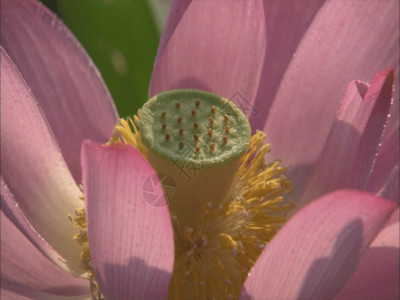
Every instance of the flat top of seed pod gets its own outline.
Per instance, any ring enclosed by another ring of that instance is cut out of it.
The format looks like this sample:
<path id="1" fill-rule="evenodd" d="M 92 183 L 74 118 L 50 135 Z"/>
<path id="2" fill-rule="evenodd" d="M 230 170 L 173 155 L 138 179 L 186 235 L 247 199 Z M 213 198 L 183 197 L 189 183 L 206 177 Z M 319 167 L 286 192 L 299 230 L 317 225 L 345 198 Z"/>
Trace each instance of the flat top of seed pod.
<path id="1" fill-rule="evenodd" d="M 153 151 L 159 155 L 174 162 L 187 167 L 191 166 L 202 169 L 219 166 L 239 157 L 247 150 L 251 133 L 250 125 L 246 116 L 232 101 L 214 94 L 197 90 L 174 90 L 158 94 L 149 100 L 139 112 L 141 137 L 144 144 Z"/>

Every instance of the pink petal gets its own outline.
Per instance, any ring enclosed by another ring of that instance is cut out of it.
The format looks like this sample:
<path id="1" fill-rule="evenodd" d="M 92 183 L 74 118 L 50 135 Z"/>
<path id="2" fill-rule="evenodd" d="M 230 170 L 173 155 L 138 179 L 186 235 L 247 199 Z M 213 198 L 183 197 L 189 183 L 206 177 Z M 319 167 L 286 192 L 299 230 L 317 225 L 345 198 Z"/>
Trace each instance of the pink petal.
<path id="1" fill-rule="evenodd" d="M 360 262 L 355 272 L 350 280 L 336 298 L 337 299 L 398 299 L 399 297 L 399 243 L 399 208 L 392 215 L 385 227 L 381 230 Z"/>
<path id="2" fill-rule="evenodd" d="M 337 294 L 349 278 L 366 249 L 387 220 L 395 207 L 393 203 L 370 194 L 349 190 L 342 190 L 327 195 L 312 203 L 293 216 L 266 248 L 254 267 L 245 284 L 246 291 L 256 299 L 330 299 Z"/>
<path id="3" fill-rule="evenodd" d="M 262 1 L 256 0 L 254 1 L 193 1 L 189 3 L 185 1 L 174 1 L 167 23 L 155 63 L 149 91 L 149 95 L 152 96 L 163 91 L 181 88 L 193 88 L 209 91 L 231 99 L 236 103 L 250 116 L 258 113 L 252 105 L 260 83 L 259 79 L 263 68 L 266 46 L 266 36 L 265 21 Z"/>
<path id="4" fill-rule="evenodd" d="M 107 141 L 112 134 L 117 118 L 117 114 L 113 102 L 105 85 L 98 71 L 82 47 L 72 34 L 53 13 L 37 1 L 15 0 L 1 0 L 1 32 L 2 44 L 17 66 L 35 96 L 49 123 L 60 146 L 66 161 L 77 183 L 81 183 L 81 174 L 79 156 L 82 141 L 89 138 L 101 142 Z"/>
<path id="5" fill-rule="evenodd" d="M 74 209 L 83 204 L 79 197 L 81 193 L 70 173 L 47 123 L 37 105 L 36 101 L 12 62 L 1 48 L 1 146 L 1 164 L 2 178 L 22 211 L 35 229 L 58 253 L 67 260 L 70 268 L 76 272 L 81 272 L 79 256 L 82 248 L 72 238 L 77 231 L 68 218 L 68 214 L 74 213 Z"/>
<path id="6" fill-rule="evenodd" d="M 1 210 L 1 270 L 2 288 L 3 286 L 3 280 L 23 285 L 24 287 L 57 295 L 75 295 L 86 294 L 90 292 L 89 287 L 89 281 L 85 279 L 79 279 L 74 277 L 60 268 L 52 262 L 40 252 L 36 248 L 19 230 L 5 214 Z"/>
<path id="7" fill-rule="evenodd" d="M 349 187 L 359 189 L 365 189 L 365 182 L 369 175 L 387 117 L 392 99 L 393 71 L 387 70 L 377 74 L 372 81 L 370 87 L 360 82 L 351 82 L 348 87 L 322 153 L 304 192 L 296 203 L 297 210 L 316 198 L 337 189 Z M 380 174 L 386 178 L 390 174 Z"/>
<path id="8" fill-rule="evenodd" d="M 282 81 L 273 104 L 264 130 L 268 135 L 269 141 L 272 145 L 272 157 L 279 157 L 283 159 L 283 164 L 289 167 L 288 177 L 294 179 L 294 199 L 302 192 L 314 165 L 318 159 L 338 109 L 345 87 L 351 80 L 356 79 L 367 81 L 380 70 L 398 65 L 399 38 L 399 20 L 398 1 L 373 1 L 327 1 L 316 17 L 302 41 Z"/>
<path id="9" fill-rule="evenodd" d="M 144 199 L 143 190 L 146 179 L 155 174 L 153 169 L 137 150 L 125 145 L 118 147 L 101 146 L 92 142 L 87 142 L 83 145 L 82 162 L 90 247 L 92 261 L 96 276 L 101 288 L 107 299 L 166 299 L 174 258 L 173 235 L 167 206 L 157 207 L 149 205 Z M 154 194 L 164 196 L 159 185 L 154 189 Z"/>

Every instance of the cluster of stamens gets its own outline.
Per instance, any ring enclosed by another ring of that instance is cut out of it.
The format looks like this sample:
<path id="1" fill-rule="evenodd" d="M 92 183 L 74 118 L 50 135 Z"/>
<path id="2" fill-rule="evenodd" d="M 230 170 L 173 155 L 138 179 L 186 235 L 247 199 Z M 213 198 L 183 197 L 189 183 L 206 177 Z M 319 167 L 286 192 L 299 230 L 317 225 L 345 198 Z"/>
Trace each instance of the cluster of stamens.
<path id="1" fill-rule="evenodd" d="M 250 127 L 244 114 L 228 100 L 205 92 L 190 90 L 181 90 L 162 93 L 149 100 L 135 118 L 135 123 L 141 127 L 138 133 L 134 124 L 132 134 L 128 122 L 122 120 L 118 130 L 124 141 L 136 147 L 145 157 L 150 158 L 157 154 L 163 158 L 181 160 L 177 163 L 200 162 L 203 168 L 192 176 L 190 183 L 182 179 L 179 191 L 185 191 L 169 206 L 174 230 L 175 248 L 175 262 L 169 290 L 169 299 L 238 299 L 249 272 L 263 249 L 286 221 L 285 215 L 292 205 L 286 201 L 284 195 L 290 192 L 290 183 L 284 175 L 285 169 L 281 167 L 278 160 L 265 165 L 264 158 L 271 146 L 264 144 L 265 133 L 258 132 L 250 138 Z M 224 180 L 216 180 L 203 185 L 202 178 L 223 178 L 223 176 L 209 176 L 215 174 L 233 175 L 233 182 L 229 182 L 229 196 L 217 195 Z M 193 203 L 200 203 L 199 207 L 192 208 L 186 205 L 188 199 L 194 199 Z M 175 172 L 175 162 L 170 168 Z M 190 184 L 190 188 L 186 188 L 183 184 Z M 158 160 L 154 160 L 156 170 Z"/>
<path id="2" fill-rule="evenodd" d="M 172 214 L 172 222 L 174 227 L 176 251 L 176 259 L 170 296 L 178 298 L 193 294 L 195 299 L 237 299 L 250 270 L 259 255 L 286 220 L 285 213 L 293 207 L 291 203 L 285 201 L 283 195 L 291 191 L 290 183 L 283 174 L 285 170 L 278 160 L 266 165 L 264 163 L 264 155 L 271 150 L 269 144 L 263 144 L 264 134 L 259 132 L 251 138 L 249 149 L 241 158 L 230 197 L 218 205 L 214 205 L 210 202 L 205 203 L 197 226 L 192 227 L 184 226 L 176 215 Z M 211 276 L 213 280 L 207 280 Z"/>

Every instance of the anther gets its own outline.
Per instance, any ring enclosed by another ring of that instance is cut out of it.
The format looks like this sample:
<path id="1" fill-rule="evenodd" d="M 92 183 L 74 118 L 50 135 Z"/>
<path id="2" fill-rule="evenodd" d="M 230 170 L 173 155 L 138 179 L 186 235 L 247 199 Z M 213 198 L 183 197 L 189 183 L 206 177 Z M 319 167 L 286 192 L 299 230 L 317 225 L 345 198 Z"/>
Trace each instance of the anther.
<path id="1" fill-rule="evenodd" d="M 231 127 L 227 126 L 225 128 L 226 133 L 230 134 L 228 133 L 230 133 L 230 128 Z"/>
<path id="2" fill-rule="evenodd" d="M 196 145 L 195 150 L 198 154 L 200 152 L 200 148 L 201 147 L 197 146 Z"/>
<path id="3" fill-rule="evenodd" d="M 182 117 L 181 116 L 177 118 L 177 121 L 180 122 L 182 121 Z"/>
<path id="4" fill-rule="evenodd" d="M 161 116 L 163 117 L 161 118 L 165 118 L 166 116 L 166 112 L 162 112 Z"/>
<path id="5" fill-rule="evenodd" d="M 179 134 L 182 135 L 183 135 L 184 131 L 184 129 L 182 128 L 179 129 Z"/>
<path id="6" fill-rule="evenodd" d="M 177 109 L 179 109 L 181 105 L 181 103 L 180 102 L 176 102 L 175 105 Z"/>
<path id="7" fill-rule="evenodd" d="M 194 138 L 197 142 L 199 139 L 199 134 L 195 134 L 194 137 Z"/>
<path id="8" fill-rule="evenodd" d="M 223 137 L 223 141 L 225 145 L 226 144 L 228 140 L 228 138 L 225 134 Z"/>
<path id="9" fill-rule="evenodd" d="M 213 132 L 213 131 L 210 127 L 208 130 L 208 135 L 211 136 L 212 136 Z"/>
<path id="10" fill-rule="evenodd" d="M 184 146 L 184 142 L 180 141 L 182 142 L 179 142 L 179 147 L 182 149 Z"/>
<path id="11" fill-rule="evenodd" d="M 215 114 L 216 110 L 217 109 L 213 106 L 211 106 L 211 113 Z"/>
<path id="12" fill-rule="evenodd" d="M 214 124 L 214 120 L 211 116 L 209 120 L 209 121 L 212 126 Z"/>
<path id="13" fill-rule="evenodd" d="M 215 149 L 215 144 L 213 143 L 211 143 L 210 146 L 211 151 L 214 151 Z"/>
<path id="14" fill-rule="evenodd" d="M 165 136 L 166 141 L 167 140 L 170 140 L 170 135 L 168 132 Z"/>
<path id="15" fill-rule="evenodd" d="M 229 121 L 229 119 L 228 115 L 225 114 L 224 117 L 224 121 L 225 123 Z"/>
<path id="16" fill-rule="evenodd" d="M 196 116 L 196 112 L 197 114 L 196 110 L 192 110 L 191 112 L 192 116 Z"/>
<path id="17" fill-rule="evenodd" d="M 200 100 L 196 100 L 195 103 L 197 107 L 200 106 Z"/>
<path id="18" fill-rule="evenodd" d="M 162 124 L 162 129 L 165 130 L 167 126 L 167 124 L 165 123 Z"/>
<path id="19" fill-rule="evenodd" d="M 195 123 L 193 123 L 194 128 L 197 129 L 199 125 L 198 124 L 196 121 Z"/>

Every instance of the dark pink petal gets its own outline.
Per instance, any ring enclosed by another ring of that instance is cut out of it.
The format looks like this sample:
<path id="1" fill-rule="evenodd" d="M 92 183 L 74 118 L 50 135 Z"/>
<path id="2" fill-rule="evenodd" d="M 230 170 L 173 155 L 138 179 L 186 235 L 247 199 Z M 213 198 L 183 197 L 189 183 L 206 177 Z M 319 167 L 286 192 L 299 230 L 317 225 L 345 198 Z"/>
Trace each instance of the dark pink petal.
<path id="1" fill-rule="evenodd" d="M 193 88 L 209 91 L 231 99 L 242 108 L 249 116 L 256 113 L 252 104 L 255 98 L 258 87 L 262 84 L 259 80 L 263 68 L 266 46 L 266 35 L 265 20 L 262 0 L 248 1 L 175 1 L 168 19 L 155 63 L 149 91 L 150 96 L 168 90 L 182 88 Z"/>
<path id="2" fill-rule="evenodd" d="M 34 0 L 1 0 L 1 34 L 2 44 L 20 71 L 35 96 L 51 127 L 68 165 L 77 183 L 81 183 L 81 174 L 79 156 L 82 141 L 89 138 L 101 142 L 107 141 L 112 134 L 117 117 L 113 102 L 105 85 L 97 69 L 77 40 L 55 15 L 40 3 Z"/>
<path id="3" fill-rule="evenodd" d="M 338 293 L 350 277 L 367 248 L 385 223 L 396 206 L 391 202 L 366 193 L 350 190 L 342 190 L 327 195 L 312 203 L 293 216 L 266 248 L 251 271 L 245 285 L 247 292 L 256 299 L 330 299 Z"/>
<path id="4" fill-rule="evenodd" d="M 399 90 L 395 88 L 393 102 L 387 124 L 377 152 L 375 160 L 366 188 L 366 190 L 376 193 L 380 196 L 394 201 L 398 203 L 399 199 L 399 118 Z M 395 80 L 398 80 L 398 68 L 396 72 Z"/>
<path id="5" fill-rule="evenodd" d="M 74 277 L 57 266 L 41 253 L 19 230 L 5 214 L 1 210 L 1 269 L 2 289 L 3 287 L 3 280 L 19 284 L 27 288 L 50 293 L 57 295 L 78 295 L 90 293 L 89 286 L 89 281 L 85 279 L 79 279 Z"/>
<path id="6" fill-rule="evenodd" d="M 36 101 L 12 62 L 1 47 L 1 168 L 2 178 L 9 189 L 19 207 L 37 232 L 68 262 L 68 266 L 77 273 L 81 272 L 79 256 L 82 248 L 72 238 L 77 231 L 68 218 L 68 214 L 72 214 L 75 208 L 84 205 L 79 198 L 81 193 L 70 173 L 51 131 L 38 106 Z"/>
<path id="7" fill-rule="evenodd" d="M 393 73 L 392 69 L 378 73 L 373 79 L 369 88 L 366 84 L 359 82 L 351 82 L 348 87 L 318 162 L 304 192 L 296 203 L 297 210 L 304 206 L 309 202 L 336 189 L 345 188 L 365 189 L 366 182 L 370 174 L 374 160 L 387 118 L 392 99 Z M 384 179 L 388 178 L 389 174 L 380 174 Z"/>
<path id="8" fill-rule="evenodd" d="M 314 165 L 318 159 L 334 119 L 347 84 L 354 79 L 368 81 L 380 70 L 398 66 L 399 36 L 399 18 L 398 1 L 375 1 L 327 1 L 317 15 L 303 39 L 281 83 L 264 129 L 272 146 L 272 157 L 280 157 L 288 168 L 288 177 L 294 180 L 294 199 L 302 192 Z"/>
<path id="9" fill-rule="evenodd" d="M 350 182 L 349 187 L 357 189 L 365 189 L 366 184 L 371 174 L 371 170 L 375 161 L 376 154 L 378 149 L 378 145 L 381 140 L 390 109 L 390 105 L 393 98 L 393 70 L 387 70 L 379 73 L 374 77 L 369 88 L 364 97 L 365 101 L 377 102 L 364 128 L 357 150 L 357 154 L 352 166 L 350 177 Z M 379 175 L 387 177 L 389 174 L 381 174 Z M 367 119 L 367 116 L 362 117 Z"/>
<path id="10" fill-rule="evenodd" d="M 137 150 L 127 145 L 122 145 L 114 147 L 102 146 L 92 142 L 87 142 L 83 144 L 82 155 L 83 174 L 90 247 L 90 251 L 95 274 L 101 289 L 107 299 L 166 299 L 174 258 L 173 234 L 167 206 L 155 207 L 146 202 L 144 196 L 144 184 L 155 172 Z M 157 195 L 165 202 L 161 187 L 156 185 L 152 195 Z"/>
<path id="11" fill-rule="evenodd" d="M 337 299 L 399 299 L 399 258 L 400 254 L 399 249 L 399 208 L 392 215 L 386 225 L 377 236 L 360 262 L 355 272 L 350 280 L 336 298 Z"/>

